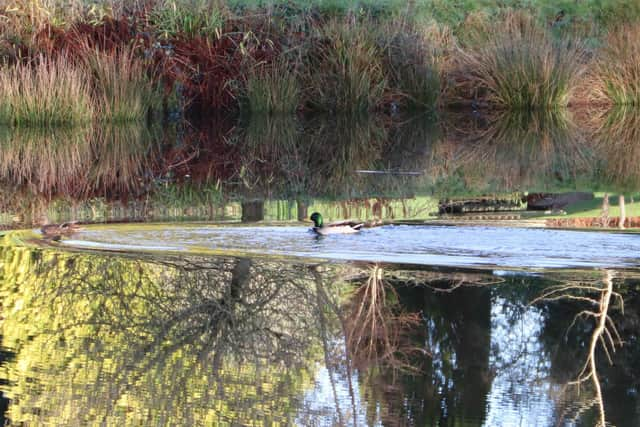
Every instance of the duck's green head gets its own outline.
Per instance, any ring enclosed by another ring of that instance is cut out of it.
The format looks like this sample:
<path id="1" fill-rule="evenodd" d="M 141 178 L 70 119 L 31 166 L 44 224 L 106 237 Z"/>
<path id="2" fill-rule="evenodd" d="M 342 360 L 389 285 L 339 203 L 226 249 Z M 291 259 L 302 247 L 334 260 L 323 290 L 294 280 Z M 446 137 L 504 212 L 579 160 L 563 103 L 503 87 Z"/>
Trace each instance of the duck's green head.
<path id="1" fill-rule="evenodd" d="M 310 220 L 314 222 L 315 227 L 322 227 L 323 225 L 323 219 L 320 213 L 316 212 L 315 212 L 310 216 Z"/>

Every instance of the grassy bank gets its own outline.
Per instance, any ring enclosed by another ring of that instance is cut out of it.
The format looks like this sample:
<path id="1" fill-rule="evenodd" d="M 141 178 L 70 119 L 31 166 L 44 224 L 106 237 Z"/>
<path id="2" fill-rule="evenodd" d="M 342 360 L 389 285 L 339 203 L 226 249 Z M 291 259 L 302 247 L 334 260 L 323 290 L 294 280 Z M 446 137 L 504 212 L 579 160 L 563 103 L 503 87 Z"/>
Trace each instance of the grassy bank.
<path id="1" fill-rule="evenodd" d="M 355 2 L 320 0 L 313 1 L 187 0 L 64 2 L 57 0 L 12 0 L 0 9 L 0 91 L 15 100 L 0 103 L 1 120 L 19 125 L 85 121 L 87 116 L 109 121 L 135 121 L 162 107 L 165 112 L 228 110 L 275 113 L 302 111 L 348 112 L 432 109 L 459 104 L 488 109 L 553 109 L 576 103 L 638 104 L 640 82 L 633 71 L 640 63 L 634 42 L 640 32 L 640 7 L 635 1 L 549 1 L 461 2 L 455 6 L 440 0 L 393 1 L 373 0 Z M 43 62 L 66 80 L 61 93 L 45 89 L 51 82 L 31 93 L 17 75 L 40 77 Z M 47 101 L 40 111 L 20 107 L 20 100 L 34 98 Z M 58 103 L 84 108 L 80 112 L 58 107 Z M 87 75 L 89 79 L 90 102 L 86 98 Z"/>

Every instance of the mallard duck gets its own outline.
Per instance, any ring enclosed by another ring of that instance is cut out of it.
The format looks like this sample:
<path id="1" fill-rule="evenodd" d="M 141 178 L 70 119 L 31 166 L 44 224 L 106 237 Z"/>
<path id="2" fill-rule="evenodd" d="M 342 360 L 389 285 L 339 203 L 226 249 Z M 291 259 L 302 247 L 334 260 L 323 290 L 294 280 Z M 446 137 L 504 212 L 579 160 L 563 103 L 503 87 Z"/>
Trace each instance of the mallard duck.
<path id="1" fill-rule="evenodd" d="M 59 224 L 49 224 L 41 226 L 41 231 L 44 237 L 49 239 L 56 240 L 60 240 L 61 236 L 66 235 L 70 235 L 80 230 L 81 228 L 75 220 L 71 222 L 66 222 Z"/>
<path id="2" fill-rule="evenodd" d="M 350 234 L 359 232 L 364 223 L 359 223 L 348 221 L 335 222 L 327 224 L 324 224 L 321 213 L 315 212 L 310 216 L 310 220 L 314 222 L 314 227 L 312 227 L 312 231 L 320 235 L 335 234 Z"/>

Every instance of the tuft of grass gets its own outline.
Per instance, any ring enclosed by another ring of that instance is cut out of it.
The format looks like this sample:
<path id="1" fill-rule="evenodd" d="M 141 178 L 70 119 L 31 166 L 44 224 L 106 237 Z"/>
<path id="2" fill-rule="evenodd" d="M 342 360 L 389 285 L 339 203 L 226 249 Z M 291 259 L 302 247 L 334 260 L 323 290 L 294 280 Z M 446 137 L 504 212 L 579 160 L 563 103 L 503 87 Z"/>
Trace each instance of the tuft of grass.
<path id="1" fill-rule="evenodd" d="M 160 36 L 166 39 L 182 36 L 192 38 L 197 36 L 208 37 L 220 34 L 222 28 L 226 20 L 227 13 L 224 1 L 208 0 L 164 0 L 158 2 L 152 10 L 149 18 L 152 26 L 156 28 Z"/>
<path id="2" fill-rule="evenodd" d="M 499 22 L 487 24 L 492 37 L 474 43 L 472 36 L 466 46 L 458 50 L 450 79 L 453 83 L 448 94 L 450 102 L 478 103 L 497 108 L 526 109 L 563 107 L 569 103 L 577 81 L 584 69 L 584 52 L 579 43 L 571 40 L 554 41 L 547 29 L 539 25 L 528 13 L 508 11 Z"/>
<path id="3" fill-rule="evenodd" d="M 376 42 L 373 27 L 364 22 L 359 22 L 348 19 L 331 19 L 319 29 L 310 49 L 303 79 L 308 89 L 308 103 L 310 108 L 314 110 L 338 112 L 359 112 L 371 110 L 382 103 L 387 82 L 383 72 L 381 49 Z"/>
<path id="4" fill-rule="evenodd" d="M 300 87 L 296 73 L 285 59 L 281 58 L 270 64 L 266 64 L 262 63 L 255 66 L 249 74 L 246 84 L 245 93 L 245 102 L 249 110 L 253 113 L 291 113 L 295 112 L 299 104 L 300 94 Z"/>
<path id="5" fill-rule="evenodd" d="M 389 90 L 395 95 L 400 97 L 402 103 L 413 109 L 435 109 L 440 93 L 440 80 L 437 62 L 438 50 L 432 41 L 432 32 L 430 27 L 419 28 L 403 19 L 395 19 L 381 26 L 379 39 L 384 57 L 384 72 L 389 80 Z"/>
<path id="6" fill-rule="evenodd" d="M 591 89 L 591 102 L 621 105 L 640 105 L 640 43 L 640 24 L 629 24 L 621 26 L 610 32 L 602 49 L 595 63 L 593 71 L 587 79 L 587 83 Z"/>
<path id="7" fill-rule="evenodd" d="M 153 79 L 148 75 L 147 66 L 144 61 L 136 56 L 134 49 L 125 47 L 111 51 L 101 51 L 94 49 L 87 49 L 83 57 L 84 63 L 93 77 L 93 94 L 97 116 L 100 120 L 110 122 L 123 122 L 142 121 L 147 117 L 148 113 L 159 108 L 161 96 Z"/>
<path id="8" fill-rule="evenodd" d="M 91 88 L 82 70 L 73 64 L 62 55 L 55 59 L 51 59 L 40 57 L 36 59 L 34 64 L 17 64 L 0 68 L 0 123 L 18 126 L 40 126 L 77 125 L 91 121 L 94 111 L 91 96 Z"/>

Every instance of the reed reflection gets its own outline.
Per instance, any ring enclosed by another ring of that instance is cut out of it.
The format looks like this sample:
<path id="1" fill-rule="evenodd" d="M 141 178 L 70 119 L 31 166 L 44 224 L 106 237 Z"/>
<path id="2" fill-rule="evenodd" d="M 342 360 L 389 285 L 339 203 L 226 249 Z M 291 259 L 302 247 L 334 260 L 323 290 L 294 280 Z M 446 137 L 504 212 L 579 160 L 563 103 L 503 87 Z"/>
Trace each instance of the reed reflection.
<path id="1" fill-rule="evenodd" d="M 397 117 L 392 120 L 386 116 L 347 116 L 329 117 L 253 116 L 237 123 L 227 118 L 214 118 L 210 123 L 199 125 L 179 124 L 166 128 L 135 126 L 98 128 L 75 131 L 1 130 L 0 183 L 3 189 L 2 204 L 18 207 L 8 199 L 20 192 L 19 202 L 37 197 L 52 206 L 62 200 L 78 205 L 95 200 L 127 204 L 144 202 L 149 218 L 160 212 L 197 212 L 198 218 L 214 218 L 229 202 L 274 201 L 295 201 L 307 206 L 321 200 L 347 204 L 376 199 L 382 207 L 390 200 L 409 200 L 415 197 L 445 197 L 532 192 L 556 192 L 574 189 L 590 192 L 599 189 L 631 191 L 636 184 L 633 150 L 634 133 L 639 126 L 632 112 L 611 113 L 603 116 L 590 115 L 588 126 L 584 124 L 586 114 L 562 111 L 496 113 L 489 116 L 449 112 L 436 119 L 432 116 Z M 24 208 L 18 214 L 29 217 Z"/>
<path id="2" fill-rule="evenodd" d="M 640 147 L 638 143 L 640 136 L 640 113 L 637 109 L 629 108 L 615 108 L 604 113 L 594 114 L 591 120 L 597 153 L 603 163 L 599 169 L 601 181 L 605 183 L 607 187 L 626 192 L 635 191 L 640 187 L 640 168 L 637 161 L 640 155 Z"/>
<path id="3" fill-rule="evenodd" d="M 555 190 L 554 189 L 586 185 L 589 190 L 593 182 L 593 169 L 596 161 L 590 139 L 574 122 L 568 111 L 520 111 L 499 113 L 480 118 L 454 115 L 444 118 L 445 138 L 433 151 L 431 164 L 437 188 L 450 192 L 469 193 Z"/>

